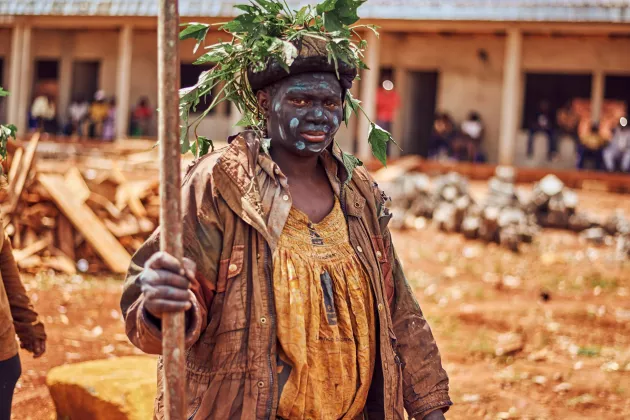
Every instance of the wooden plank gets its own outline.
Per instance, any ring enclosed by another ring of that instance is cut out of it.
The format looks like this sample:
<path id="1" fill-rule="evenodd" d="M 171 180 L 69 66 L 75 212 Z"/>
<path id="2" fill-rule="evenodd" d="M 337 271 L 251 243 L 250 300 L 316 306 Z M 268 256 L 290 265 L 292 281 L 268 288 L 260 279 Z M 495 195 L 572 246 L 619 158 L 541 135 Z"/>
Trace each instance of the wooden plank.
<path id="1" fill-rule="evenodd" d="M 44 238 L 30 245 L 23 249 L 13 250 L 13 256 L 18 264 L 23 260 L 41 251 L 51 245 L 51 242 L 49 238 Z"/>
<path id="2" fill-rule="evenodd" d="M 73 261 L 75 261 L 74 230 L 69 220 L 63 214 L 59 214 L 57 218 L 57 228 L 56 232 L 57 238 L 57 245 L 60 251 L 66 256 Z"/>
<path id="3" fill-rule="evenodd" d="M 17 179 L 16 177 L 19 170 L 21 166 L 23 157 L 24 149 L 20 147 L 21 148 L 17 148 L 13 156 L 11 166 L 8 175 L 9 185 L 7 190 L 11 195 L 11 193 L 15 187 L 15 183 Z"/>
<path id="4" fill-rule="evenodd" d="M 125 273 L 129 266 L 131 260 L 131 256 L 112 234 L 108 230 L 90 208 L 84 203 L 80 203 L 75 200 L 72 193 L 66 185 L 63 178 L 57 175 L 53 175 L 39 174 L 38 179 L 41 184 L 46 188 L 59 208 L 72 223 L 76 229 L 80 232 L 112 271 L 116 273 Z"/>
<path id="5" fill-rule="evenodd" d="M 75 196 L 76 200 L 82 203 L 86 201 L 90 196 L 91 192 L 85 181 L 78 168 L 72 166 L 65 175 L 65 182 L 68 188 L 72 190 Z"/>
<path id="6" fill-rule="evenodd" d="M 97 193 L 92 192 L 89 197 L 88 201 L 99 206 L 107 211 L 113 218 L 118 219 L 121 217 L 121 213 L 119 209 L 110 201 L 105 197 Z"/>
<path id="7" fill-rule="evenodd" d="M 38 143 L 40 138 L 40 134 L 36 132 L 33 136 L 27 147 L 24 155 L 22 164 L 17 172 L 16 177 L 15 185 L 14 189 L 10 191 L 8 213 L 13 213 L 16 209 L 21 195 L 33 163 Z"/>

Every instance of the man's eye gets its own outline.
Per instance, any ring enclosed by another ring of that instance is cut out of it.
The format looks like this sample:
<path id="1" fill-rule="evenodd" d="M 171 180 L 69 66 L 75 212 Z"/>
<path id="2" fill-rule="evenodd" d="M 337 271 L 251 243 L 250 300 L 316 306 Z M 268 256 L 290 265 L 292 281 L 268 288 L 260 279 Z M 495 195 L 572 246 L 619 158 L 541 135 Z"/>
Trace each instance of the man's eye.
<path id="1" fill-rule="evenodd" d="M 325 104 L 325 105 L 327 108 L 333 110 L 338 108 L 339 106 L 338 102 L 330 101 Z"/>
<path id="2" fill-rule="evenodd" d="M 303 106 L 307 105 L 307 101 L 303 99 L 292 99 L 291 102 L 293 105 L 298 106 Z"/>

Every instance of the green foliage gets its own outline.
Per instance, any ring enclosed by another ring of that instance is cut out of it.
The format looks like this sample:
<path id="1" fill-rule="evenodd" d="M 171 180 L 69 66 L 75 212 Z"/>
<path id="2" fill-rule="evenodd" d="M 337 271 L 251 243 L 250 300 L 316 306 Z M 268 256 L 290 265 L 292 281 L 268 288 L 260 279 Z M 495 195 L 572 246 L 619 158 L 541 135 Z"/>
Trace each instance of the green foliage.
<path id="1" fill-rule="evenodd" d="M 308 5 L 293 11 L 284 0 L 252 0 L 250 4 L 234 6 L 242 13 L 231 21 L 217 26 L 219 30 L 227 33 L 232 39 L 228 42 L 221 42 L 205 47 L 205 53 L 196 59 L 195 64 L 215 64 L 212 69 L 202 73 L 195 85 L 180 90 L 181 152 L 185 153 L 192 150 L 195 155 L 200 156 L 207 152 L 211 146 L 205 147 L 207 139 L 189 142 L 188 135 L 191 127 L 195 133 L 200 122 L 210 110 L 226 100 L 232 102 L 244 116 L 237 126 L 250 128 L 262 134 L 265 122 L 258 109 L 257 100 L 247 80 L 247 70 L 263 71 L 270 61 L 278 62 L 287 72 L 298 54 L 295 44 L 300 40 L 308 37 L 325 41 L 329 60 L 337 69 L 340 61 L 360 69 L 368 69 L 362 60 L 368 43 L 360 37 L 357 29 L 376 30 L 375 26 L 355 25 L 359 18 L 357 10 L 366 0 L 326 0 L 315 6 Z M 369 142 L 376 157 L 384 164 L 385 158 L 384 152 L 387 141 L 391 140 L 391 135 L 373 124 L 369 136 Z M 180 34 L 180 39 L 196 39 L 195 52 L 203 42 L 212 25 L 194 22 L 187 24 Z M 348 92 L 344 102 L 344 120 L 347 125 L 352 114 L 358 115 L 360 111 L 365 114 L 358 101 Z M 205 109 L 191 122 L 189 116 L 215 88 L 219 89 L 210 104 L 204 103 Z M 361 163 L 358 159 L 344 156 L 344 163 L 353 168 Z"/>
<path id="2" fill-rule="evenodd" d="M 17 128 L 13 124 L 3 125 L 0 124 L 0 160 L 6 159 L 7 155 L 7 151 L 6 147 L 9 139 L 11 138 L 15 139 L 16 137 Z M 0 87 L 0 97 L 4 97 L 9 96 L 9 92 Z"/>
<path id="3" fill-rule="evenodd" d="M 347 171 L 348 175 L 346 182 L 350 181 L 352 177 L 353 171 L 356 167 L 364 165 L 362 164 L 364 163 L 353 155 L 343 152 L 342 153 L 342 157 L 343 163 Z"/>

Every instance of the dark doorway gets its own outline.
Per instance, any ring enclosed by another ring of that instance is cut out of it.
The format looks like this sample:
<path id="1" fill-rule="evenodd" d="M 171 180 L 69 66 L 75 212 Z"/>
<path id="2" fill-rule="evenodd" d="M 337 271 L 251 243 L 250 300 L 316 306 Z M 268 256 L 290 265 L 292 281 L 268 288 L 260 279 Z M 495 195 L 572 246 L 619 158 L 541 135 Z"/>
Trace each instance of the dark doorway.
<path id="1" fill-rule="evenodd" d="M 630 75 L 607 75 L 605 79 L 605 99 L 613 100 L 617 100 L 625 102 L 626 106 L 630 105 Z"/>
<path id="2" fill-rule="evenodd" d="M 523 110 L 522 128 L 529 128 L 536 118 L 540 105 L 542 101 L 547 101 L 552 115 L 555 115 L 556 111 L 569 101 L 575 99 L 589 99 L 591 95 L 591 74 L 534 73 L 527 73 L 525 81 L 525 102 Z"/>
<path id="3" fill-rule="evenodd" d="M 41 59 L 37 59 L 34 64 L 32 92 L 33 97 L 42 94 L 47 94 L 57 98 L 58 93 L 59 69 L 59 60 Z"/>
<path id="4" fill-rule="evenodd" d="M 436 107 L 436 102 L 438 83 L 438 72 L 434 71 L 428 72 L 410 72 L 409 76 L 408 91 L 411 96 L 409 103 L 410 109 L 404 111 L 407 115 L 404 133 L 404 139 L 403 154 L 419 154 L 423 156 L 427 156 L 429 147 L 429 138 L 431 133 Z"/>
<path id="5" fill-rule="evenodd" d="M 73 61 L 71 96 L 72 99 L 83 99 L 89 101 L 91 101 L 98 89 L 99 76 L 100 72 L 100 62 L 96 61 Z"/>

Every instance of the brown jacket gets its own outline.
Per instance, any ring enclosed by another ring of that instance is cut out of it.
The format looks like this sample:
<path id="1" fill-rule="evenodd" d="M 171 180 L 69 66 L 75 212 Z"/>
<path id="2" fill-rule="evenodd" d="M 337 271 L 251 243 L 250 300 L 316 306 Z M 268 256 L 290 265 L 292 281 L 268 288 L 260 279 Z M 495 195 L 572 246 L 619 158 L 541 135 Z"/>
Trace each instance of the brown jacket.
<path id="1" fill-rule="evenodd" d="M 193 419 L 275 419 L 278 400 L 276 373 L 276 344 L 271 257 L 292 205 L 286 178 L 268 155 L 259 153 L 259 140 L 249 131 L 239 136 L 227 147 L 201 159 L 188 171 L 183 183 L 183 224 L 185 255 L 197 263 L 197 279 L 192 288 L 196 300 L 189 314 L 186 336 L 187 417 Z M 332 185 L 347 217 L 350 241 L 369 276 L 373 288 L 378 316 L 378 336 L 380 351 L 366 408 L 369 418 L 404 419 L 404 409 L 418 420 L 434 409 L 450 407 L 447 375 L 443 369 L 435 341 L 401 269 L 386 226 L 391 216 L 383 205 L 384 197 L 363 167 L 356 168 L 349 182 L 341 158 L 341 151 L 335 147 L 332 153 L 325 152 L 322 158 Z M 160 247 L 158 230 L 133 257 L 121 302 L 128 338 L 144 352 L 159 354 L 161 350 L 161 332 L 143 310 L 143 299 L 137 280 L 145 261 Z M 163 419 L 162 366 L 160 361 L 158 379 L 159 389 L 155 407 L 156 418 Z"/>
<path id="2" fill-rule="evenodd" d="M 20 278 L 16 262 L 13 257 L 10 241 L 3 231 L 0 235 L 0 361 L 6 360 L 18 354 L 18 346 L 15 338 L 16 332 L 23 345 L 34 339 L 46 337 L 42 323 L 38 321 L 38 316 L 30 302 Z"/>

